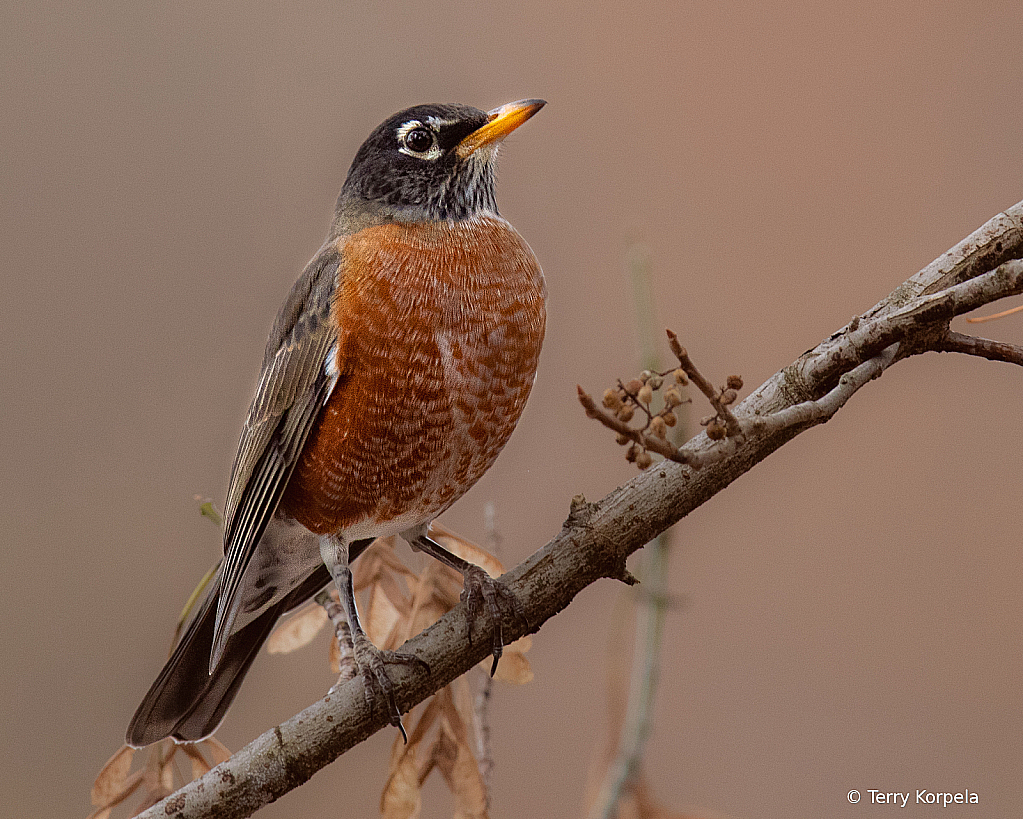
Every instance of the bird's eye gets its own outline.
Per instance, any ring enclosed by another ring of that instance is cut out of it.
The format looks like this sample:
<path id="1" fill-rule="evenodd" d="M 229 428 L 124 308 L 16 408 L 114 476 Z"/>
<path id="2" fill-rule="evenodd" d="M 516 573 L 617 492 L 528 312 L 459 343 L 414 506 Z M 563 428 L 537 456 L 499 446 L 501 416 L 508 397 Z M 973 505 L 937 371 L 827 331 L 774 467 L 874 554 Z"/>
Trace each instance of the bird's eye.
<path id="1" fill-rule="evenodd" d="M 414 128 L 405 135 L 405 144 L 408 149 L 416 153 L 425 153 L 432 147 L 434 140 L 432 132 L 425 127 L 420 126 Z"/>

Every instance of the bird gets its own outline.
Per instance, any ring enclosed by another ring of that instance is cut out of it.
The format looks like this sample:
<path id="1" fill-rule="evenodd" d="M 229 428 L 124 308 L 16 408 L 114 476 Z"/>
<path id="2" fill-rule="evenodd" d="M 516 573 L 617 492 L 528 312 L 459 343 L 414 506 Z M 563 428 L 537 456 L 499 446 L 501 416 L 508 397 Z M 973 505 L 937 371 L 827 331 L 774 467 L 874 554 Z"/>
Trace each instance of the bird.
<path id="1" fill-rule="evenodd" d="M 178 742 L 196 742 L 211 736 L 220 725 L 258 651 L 279 618 L 334 584 L 342 602 L 369 699 L 386 703 L 390 723 L 404 731 L 387 665 L 422 661 L 373 646 L 359 620 L 350 565 L 375 538 L 394 535 L 461 572 L 468 616 L 486 612 L 492 621 L 494 669 L 503 647 L 502 620 L 524 612 L 514 593 L 479 567 L 450 553 L 429 536 L 429 524 L 460 497 L 488 470 L 514 430 L 534 382 L 546 324 L 546 285 L 540 265 L 528 244 L 498 211 L 495 193 L 496 160 L 502 141 L 546 104 L 542 99 L 524 99 L 487 111 L 460 104 L 421 104 L 393 114 L 372 132 L 356 153 L 336 203 L 327 238 L 291 289 L 270 332 L 255 392 L 240 437 L 225 504 L 224 557 L 186 629 L 128 725 L 126 743 L 138 748 L 169 737 Z"/>

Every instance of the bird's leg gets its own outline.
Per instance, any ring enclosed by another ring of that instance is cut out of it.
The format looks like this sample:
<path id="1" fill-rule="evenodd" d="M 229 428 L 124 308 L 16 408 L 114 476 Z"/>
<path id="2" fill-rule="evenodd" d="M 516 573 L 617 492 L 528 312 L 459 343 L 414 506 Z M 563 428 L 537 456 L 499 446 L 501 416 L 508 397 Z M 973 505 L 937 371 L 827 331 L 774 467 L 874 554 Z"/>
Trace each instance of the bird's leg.
<path id="1" fill-rule="evenodd" d="M 321 538 L 321 554 L 338 590 L 340 598 L 350 629 L 354 658 L 363 676 L 367 701 L 371 708 L 375 707 L 374 695 L 378 694 L 385 700 L 391 725 L 399 728 L 407 744 L 407 734 L 401 721 L 401 714 L 396 702 L 394 685 L 386 670 L 386 664 L 418 665 L 430 669 L 423 660 L 410 654 L 382 650 L 376 647 L 366 634 L 359 618 L 355 597 L 353 576 L 348 561 L 347 543 L 340 537 L 328 535 Z"/>
<path id="2" fill-rule="evenodd" d="M 339 668 L 339 676 L 338 685 L 355 677 L 359 672 L 359 668 L 355 658 L 353 641 L 350 627 L 343 607 L 329 592 L 328 588 L 324 588 L 315 596 L 315 602 L 323 608 L 333 627 L 339 652 L 338 662 Z"/>
<path id="3" fill-rule="evenodd" d="M 511 590 L 502 582 L 493 578 L 482 568 L 453 554 L 423 532 L 406 532 L 408 541 L 414 548 L 424 552 L 461 573 L 463 577 L 464 587 L 460 598 L 464 604 L 471 638 L 472 620 L 486 607 L 493 627 L 492 658 L 491 677 L 495 672 L 504 647 L 503 632 L 503 621 L 505 616 L 510 615 L 529 627 L 522 604 Z"/>

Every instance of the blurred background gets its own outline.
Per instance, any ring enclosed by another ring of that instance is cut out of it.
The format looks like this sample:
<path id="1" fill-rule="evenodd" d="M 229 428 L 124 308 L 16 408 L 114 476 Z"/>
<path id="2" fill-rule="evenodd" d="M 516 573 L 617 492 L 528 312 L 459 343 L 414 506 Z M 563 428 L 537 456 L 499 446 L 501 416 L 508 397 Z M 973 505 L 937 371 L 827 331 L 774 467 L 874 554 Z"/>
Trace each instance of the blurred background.
<path id="1" fill-rule="evenodd" d="M 181 604 L 220 551 L 218 531 L 199 516 L 195 495 L 222 500 L 267 331 L 286 292 L 325 234 L 336 196 L 358 144 L 389 114 L 413 103 L 454 100 L 487 108 L 528 96 L 551 102 L 503 148 L 498 203 L 544 264 L 550 292 L 548 333 L 537 384 L 520 426 L 494 468 L 441 522 L 480 541 L 486 502 L 495 501 L 505 565 L 519 562 L 557 532 L 576 493 L 597 500 L 633 474 L 609 434 L 582 416 L 574 385 L 596 392 L 641 368 L 626 252 L 637 242 L 650 252 L 657 334 L 672 326 L 712 381 L 740 372 L 749 391 L 1023 195 L 1023 9 L 1018 2 L 666 3 L 601 4 L 523 0 L 487 5 L 440 0 L 430 3 L 8 3 L 0 14 L 3 416 L 0 682 L 3 813 L 16 817 L 85 816 L 90 784 L 162 663 Z M 673 807 L 737 817 L 874 816 L 887 808 L 846 802 L 849 789 L 974 791 L 981 807 L 947 808 L 942 816 L 1009 816 L 1023 809 L 1020 513 L 1018 499 L 1023 373 L 1004 364 L 935 354 L 901 363 L 857 395 L 832 423 L 802 435 L 676 527 L 670 586 L 686 603 L 671 613 L 646 771 L 657 798 Z M 494 816 L 581 816 L 587 769 L 606 722 L 605 679 L 621 587 L 607 580 L 591 587 L 533 638 L 534 683 L 494 690 Z M 320 697 L 330 685 L 323 638 L 296 655 L 260 657 L 218 736 L 233 750 Z M 372 816 L 376 811 L 393 732 L 381 732 L 260 816 Z M 1023 344 L 1023 317 L 978 329 Z M 424 817 L 451 815 L 445 792 L 429 788 Z"/>

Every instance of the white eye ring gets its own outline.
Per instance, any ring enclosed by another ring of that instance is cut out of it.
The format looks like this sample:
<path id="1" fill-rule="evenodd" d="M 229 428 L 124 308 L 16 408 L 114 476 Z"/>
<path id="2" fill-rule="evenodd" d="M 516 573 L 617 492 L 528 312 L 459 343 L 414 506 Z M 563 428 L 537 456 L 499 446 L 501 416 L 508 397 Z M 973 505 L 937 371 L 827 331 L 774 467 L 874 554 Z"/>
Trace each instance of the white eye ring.
<path id="1" fill-rule="evenodd" d="M 441 156 L 442 152 L 437 142 L 436 131 L 417 120 L 410 120 L 399 127 L 397 133 L 399 152 L 419 159 L 436 160 Z M 428 131 L 433 137 L 431 145 L 426 151 L 415 151 L 407 145 L 406 140 L 409 134 L 416 129 L 423 129 Z"/>

